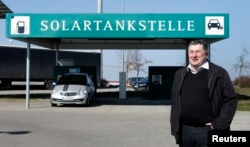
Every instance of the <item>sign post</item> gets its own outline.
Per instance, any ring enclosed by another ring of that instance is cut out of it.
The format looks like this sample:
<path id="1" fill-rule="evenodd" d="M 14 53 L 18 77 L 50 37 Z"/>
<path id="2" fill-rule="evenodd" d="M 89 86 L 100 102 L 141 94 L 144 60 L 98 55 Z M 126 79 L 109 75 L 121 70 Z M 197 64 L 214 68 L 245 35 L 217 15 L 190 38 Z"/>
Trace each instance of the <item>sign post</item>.
<path id="1" fill-rule="evenodd" d="M 126 99 L 126 72 L 120 72 L 119 75 L 119 99 Z"/>

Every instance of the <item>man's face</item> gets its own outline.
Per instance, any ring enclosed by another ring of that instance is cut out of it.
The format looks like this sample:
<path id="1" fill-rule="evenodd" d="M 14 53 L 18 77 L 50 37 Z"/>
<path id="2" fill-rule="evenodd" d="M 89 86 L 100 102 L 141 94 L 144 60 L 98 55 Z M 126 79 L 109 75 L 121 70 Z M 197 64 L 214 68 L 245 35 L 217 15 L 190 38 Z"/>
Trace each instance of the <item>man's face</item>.
<path id="1" fill-rule="evenodd" d="M 208 54 L 203 48 L 203 45 L 199 44 L 195 45 L 190 45 L 188 49 L 189 64 L 190 63 L 192 67 L 192 68 L 196 70 L 197 69 L 207 60 Z"/>

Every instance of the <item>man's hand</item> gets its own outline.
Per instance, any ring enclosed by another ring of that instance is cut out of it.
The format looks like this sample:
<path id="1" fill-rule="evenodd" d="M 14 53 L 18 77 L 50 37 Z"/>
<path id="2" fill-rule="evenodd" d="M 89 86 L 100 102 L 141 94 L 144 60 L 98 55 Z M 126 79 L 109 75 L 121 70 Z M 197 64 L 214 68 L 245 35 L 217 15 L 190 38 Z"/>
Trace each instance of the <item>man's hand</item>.
<path id="1" fill-rule="evenodd" d="M 204 125 L 209 126 L 213 129 L 213 127 L 211 123 L 212 122 L 209 122 Z"/>

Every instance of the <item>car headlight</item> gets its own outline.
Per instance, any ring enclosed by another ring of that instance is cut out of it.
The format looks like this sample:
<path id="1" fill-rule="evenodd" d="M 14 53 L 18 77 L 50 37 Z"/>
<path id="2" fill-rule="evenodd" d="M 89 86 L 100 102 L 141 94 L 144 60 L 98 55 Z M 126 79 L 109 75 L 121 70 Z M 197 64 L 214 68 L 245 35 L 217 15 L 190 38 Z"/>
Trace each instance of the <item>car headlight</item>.
<path id="1" fill-rule="evenodd" d="M 87 94 L 87 90 L 79 90 L 78 94 L 81 95 L 86 95 Z"/>

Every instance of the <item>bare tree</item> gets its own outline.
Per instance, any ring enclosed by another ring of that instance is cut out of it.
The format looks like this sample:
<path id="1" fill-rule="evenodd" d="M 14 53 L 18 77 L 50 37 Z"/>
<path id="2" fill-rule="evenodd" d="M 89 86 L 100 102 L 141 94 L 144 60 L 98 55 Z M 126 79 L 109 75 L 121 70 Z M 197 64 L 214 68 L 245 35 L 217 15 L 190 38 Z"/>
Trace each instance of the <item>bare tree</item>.
<path id="1" fill-rule="evenodd" d="M 120 60 L 122 67 L 126 68 L 124 69 L 127 74 L 126 75 L 126 79 L 128 79 L 128 73 L 132 72 L 133 70 L 133 61 L 132 57 L 133 57 L 132 55 L 134 54 L 134 50 L 121 50 L 116 54 L 118 55 L 118 59 Z"/>
<path id="2" fill-rule="evenodd" d="M 146 72 L 144 67 L 147 63 L 148 64 L 152 63 L 152 61 L 148 60 L 142 56 L 142 54 L 140 50 L 134 50 L 133 54 L 131 55 L 132 57 L 132 62 L 133 68 L 136 72 L 137 77 L 137 81 L 136 82 L 138 85 L 139 87 L 138 80 L 139 74 L 140 72 L 144 72 L 144 73 Z"/>
<path id="3" fill-rule="evenodd" d="M 135 50 L 126 50 L 125 52 L 126 58 L 125 62 L 126 68 L 126 72 L 128 73 L 126 78 L 128 78 L 129 73 L 133 74 L 132 73 L 133 69 L 133 56 L 132 55 L 134 54 Z"/>
<path id="4" fill-rule="evenodd" d="M 142 56 L 142 54 L 140 50 L 134 50 L 131 49 L 127 50 L 122 50 L 117 53 L 118 56 L 121 62 L 125 64 L 126 65 L 123 65 L 127 74 L 126 75 L 127 80 L 128 78 L 129 73 L 135 70 L 136 71 L 137 79 L 137 84 L 138 82 L 139 73 L 142 72 L 146 73 L 146 71 L 144 67 L 147 63 L 148 64 L 152 63 L 152 61 L 148 60 Z M 125 61 L 122 61 L 123 60 Z"/>
<path id="5" fill-rule="evenodd" d="M 247 57 L 249 56 L 249 52 L 248 50 L 244 48 L 242 51 L 241 55 L 238 57 L 237 56 L 237 60 L 236 62 L 233 66 L 235 70 L 235 72 L 239 71 L 239 76 L 240 78 L 243 74 L 245 72 L 250 69 L 250 62 L 246 60 L 248 59 Z"/>

